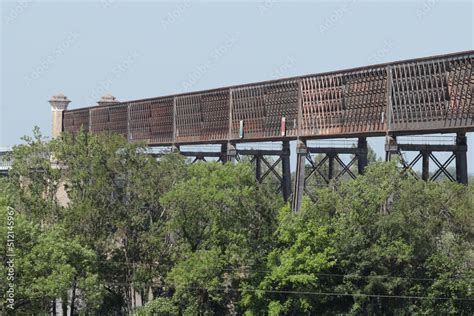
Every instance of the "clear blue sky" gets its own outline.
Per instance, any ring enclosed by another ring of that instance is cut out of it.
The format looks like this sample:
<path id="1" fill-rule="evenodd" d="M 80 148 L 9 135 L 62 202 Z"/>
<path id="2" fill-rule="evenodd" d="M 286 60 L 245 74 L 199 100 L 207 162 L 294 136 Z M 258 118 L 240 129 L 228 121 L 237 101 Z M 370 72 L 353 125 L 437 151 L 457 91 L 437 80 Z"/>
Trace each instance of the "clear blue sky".
<path id="1" fill-rule="evenodd" d="M 122 100 L 141 98 L 290 76 L 334 70 L 383 62 L 473 49 L 473 5 L 471 1 L 460 2 L 431 0 L 421 1 L 366 2 L 362 1 L 334 2 L 279 2 L 268 0 L 261 2 L 198 2 L 192 1 L 168 2 L 103 0 L 99 1 L 48 1 L 23 0 L 19 1 L 1 1 L 1 72 L 0 147 L 18 143 L 20 136 L 31 133 L 32 126 L 39 125 L 46 136 L 50 134 L 51 115 L 47 99 L 61 91 L 72 101 L 70 108 L 92 105 L 103 94 L 110 93 Z M 474 134 L 469 134 L 469 159 L 474 159 Z M 381 156 L 383 151 L 382 140 L 373 140 L 373 144 Z"/>

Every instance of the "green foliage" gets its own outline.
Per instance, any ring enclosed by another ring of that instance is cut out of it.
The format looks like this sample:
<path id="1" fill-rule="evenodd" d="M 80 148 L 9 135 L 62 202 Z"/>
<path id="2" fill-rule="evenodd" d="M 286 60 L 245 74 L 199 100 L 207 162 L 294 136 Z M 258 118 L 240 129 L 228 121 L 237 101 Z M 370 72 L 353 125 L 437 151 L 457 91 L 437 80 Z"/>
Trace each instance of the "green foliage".
<path id="1" fill-rule="evenodd" d="M 401 313 L 422 313 L 433 311 L 444 313 L 458 313 L 462 311 L 472 311 L 473 306 L 472 302 L 456 300 L 473 296 L 472 259 L 461 254 L 472 248 L 472 239 L 467 237 L 473 233 L 472 213 L 474 208 L 471 188 L 447 182 L 439 183 L 427 183 L 402 177 L 393 164 L 382 164 L 369 168 L 366 175 L 341 188 L 340 193 L 340 206 L 335 227 L 337 234 L 336 240 L 338 263 L 337 272 L 347 275 L 335 289 L 341 292 L 360 293 L 374 295 L 433 297 L 438 299 L 405 299 L 359 296 L 353 299 L 349 309 L 353 312 L 387 313 L 397 311 Z M 449 280 L 454 283 L 442 289 L 446 292 L 434 291 L 444 273 L 449 273 L 453 277 Z M 442 258 L 453 263 L 437 273 L 433 272 L 434 263 Z M 443 251 L 443 239 L 451 247 L 449 252 Z"/>
<path id="2" fill-rule="evenodd" d="M 242 300 L 248 315 L 267 313 L 271 315 L 291 314 L 296 315 L 309 313 L 324 314 L 393 314 L 472 314 L 474 306 L 472 299 L 474 286 L 473 270 L 474 202 L 473 188 L 447 182 L 426 183 L 401 176 L 394 163 L 375 163 L 367 169 L 366 174 L 350 182 L 343 183 L 333 190 L 325 189 L 317 191 L 318 201 L 314 206 L 309 200 L 304 201 L 301 212 L 293 215 L 288 209 L 283 209 L 279 217 L 279 228 L 274 236 L 279 242 L 268 255 L 266 269 L 263 274 L 255 272 L 255 279 L 262 281 L 248 285 Z"/>
<path id="3" fill-rule="evenodd" d="M 103 294 L 103 288 L 98 281 L 98 276 L 95 270 L 95 253 L 89 249 L 85 248 L 76 240 L 67 239 L 64 230 L 60 226 L 40 235 L 37 242 L 28 254 L 21 259 L 24 263 L 22 265 L 22 279 L 31 281 L 25 284 L 24 293 L 31 301 L 41 301 L 48 299 L 51 301 L 59 297 L 64 298 L 68 296 L 68 292 L 72 287 L 76 287 L 76 291 L 80 292 L 89 310 L 95 310 L 100 302 Z"/>
<path id="4" fill-rule="evenodd" d="M 70 240 L 66 238 L 64 229 L 56 225 L 50 230 L 43 232 L 23 214 L 14 212 L 14 232 L 15 236 L 13 248 L 14 258 L 15 280 L 9 280 L 2 278 L 0 285 L 3 294 L 9 283 L 14 284 L 15 294 L 15 312 L 20 313 L 30 313 L 47 312 L 54 299 L 61 297 L 67 299 L 69 290 L 74 286 L 81 292 L 82 298 L 87 305 L 89 310 L 94 310 L 101 299 L 102 293 L 102 287 L 99 283 L 97 274 L 94 270 L 94 264 L 95 256 L 94 252 L 80 245 L 77 240 Z M 0 207 L 0 215 L 2 219 L 0 227 L 0 253 L 6 253 L 7 238 L 7 227 L 5 219 L 7 214 L 7 207 L 4 201 Z M 2 265 L 0 269 L 2 276 L 7 275 L 7 265 Z"/>
<path id="5" fill-rule="evenodd" d="M 74 137 L 66 134 L 52 144 L 56 157 L 65 167 L 62 177 L 69 198 L 68 211 L 64 219 L 65 226 L 72 236 L 78 238 L 94 250 L 99 260 L 98 267 L 101 277 L 108 281 L 107 289 L 110 295 L 106 298 L 115 302 L 106 302 L 104 306 L 116 305 L 117 297 L 122 297 L 123 306 L 118 306 L 117 312 L 122 309 L 131 310 L 132 304 L 131 287 L 145 291 L 150 280 L 158 278 L 167 270 L 169 253 L 163 240 L 166 217 L 158 199 L 173 186 L 177 180 L 185 176 L 185 160 L 175 154 L 164 157 L 159 164 L 153 157 L 144 154 L 146 149 L 142 144 L 130 144 L 123 137 L 113 134 L 90 134 L 83 131 Z M 159 266 L 156 258 L 165 258 L 159 261 Z"/>
<path id="6" fill-rule="evenodd" d="M 25 144 L 14 146 L 12 152 L 5 158 L 12 161 L 12 167 L 9 173 L 9 181 L 15 192 L 15 208 L 20 212 L 34 218 L 36 222 L 40 222 L 44 225 L 50 225 L 55 223 L 61 219 L 61 208 L 56 197 L 56 193 L 59 187 L 60 171 L 52 161 L 53 156 L 50 144 L 42 135 L 38 127 L 35 127 L 33 131 L 33 137 L 26 136 L 22 138 Z"/>
<path id="7" fill-rule="evenodd" d="M 35 128 L 33 137 L 25 139 L 25 145 L 15 146 L 12 156 L 14 163 L 9 178 L 0 180 L 0 252 L 3 260 L 7 250 L 8 210 L 15 209 L 16 312 L 38 314 L 50 312 L 54 301 L 74 306 L 76 314 L 197 315 L 243 314 L 247 315 L 366 314 L 474 314 L 474 187 L 444 182 L 421 182 L 401 175 L 395 164 L 377 162 L 372 153 L 365 174 L 352 181 L 341 180 L 311 193 L 318 197 L 317 204 L 305 197 L 300 213 L 293 213 L 272 188 L 257 184 L 252 166 L 245 162 L 236 164 L 202 163 L 190 164 L 179 154 L 168 154 L 158 160 L 146 154 L 144 144 L 130 144 L 122 136 L 111 134 L 91 134 L 81 130 L 75 137 L 66 134 L 48 143 Z M 8 267 L 6 263 L 0 266 L 0 291 L 6 292 Z M 134 292 L 140 293 L 146 305 L 134 309 Z M 60 191 L 66 191 L 67 200 L 61 199 Z"/>
<path id="8" fill-rule="evenodd" d="M 26 257 L 37 242 L 39 233 L 38 225 L 35 225 L 24 216 L 11 207 L 11 197 L 5 189 L 6 186 L 3 182 L 0 187 L 1 188 L 0 203 L 0 253 L 2 256 L 2 264 L 0 267 L 0 292 L 3 293 L 2 298 L 2 312 L 6 314 L 8 303 L 5 296 L 11 283 L 14 285 L 15 299 L 15 307 L 21 306 L 26 304 L 31 300 L 25 294 L 25 289 L 32 280 L 17 277 L 21 275 L 23 258 Z M 13 253 L 15 257 L 13 258 L 14 272 L 15 272 L 14 279 L 8 276 L 9 265 L 8 260 L 12 258 L 7 257 L 7 247 L 9 253 Z M 12 225 L 14 228 L 13 233 L 17 238 L 8 236 L 7 232 Z M 14 219 L 8 219 L 9 214 Z M 14 244 L 10 244 L 12 239 Z"/>
<path id="9" fill-rule="evenodd" d="M 188 179 L 177 185 L 162 198 L 162 204 L 169 217 L 169 231 L 175 243 L 173 255 L 173 259 L 176 263 L 168 275 L 167 283 L 175 289 L 175 297 L 179 298 L 181 309 L 184 310 L 186 306 L 196 306 L 198 312 L 212 312 L 223 313 L 227 310 L 236 310 L 240 294 L 235 290 L 246 277 L 244 270 L 259 264 L 272 242 L 270 237 L 275 225 L 275 210 L 281 206 L 281 199 L 274 194 L 267 191 L 265 187 L 257 186 L 250 165 L 244 163 L 234 166 L 230 164 L 206 163 L 189 166 Z"/>
<path id="10" fill-rule="evenodd" d="M 283 208 L 279 216 L 279 225 L 273 237 L 278 241 L 275 247 L 267 256 L 267 270 L 255 293 L 251 292 L 245 292 L 244 300 L 256 314 L 265 313 L 265 310 L 259 310 L 257 306 L 268 306 L 267 311 L 269 315 L 290 314 L 303 314 L 311 311 L 312 307 L 322 303 L 319 297 L 292 292 L 315 292 L 325 291 L 317 273 L 326 271 L 336 264 L 334 245 L 334 236 L 328 224 L 324 219 L 324 211 L 311 204 L 306 200 L 300 212 L 295 214 L 287 207 Z M 260 299 L 260 304 L 255 304 L 254 299 L 258 302 Z"/>
<path id="11" fill-rule="evenodd" d="M 134 315 L 138 316 L 159 315 L 179 315 L 179 310 L 175 302 L 172 301 L 172 299 L 165 297 L 160 297 L 147 303 L 144 307 L 139 309 Z"/>

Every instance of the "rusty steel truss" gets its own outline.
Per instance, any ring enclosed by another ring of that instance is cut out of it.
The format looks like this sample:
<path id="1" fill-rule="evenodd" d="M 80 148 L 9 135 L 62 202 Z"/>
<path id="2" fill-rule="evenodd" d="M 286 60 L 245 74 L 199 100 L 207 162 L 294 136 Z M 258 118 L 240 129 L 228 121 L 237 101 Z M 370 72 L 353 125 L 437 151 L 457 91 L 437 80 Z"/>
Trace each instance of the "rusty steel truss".
<path id="1" fill-rule="evenodd" d="M 64 130 L 75 133 L 82 127 L 93 132 L 110 131 L 122 134 L 132 141 L 144 141 L 151 145 L 216 143 L 250 141 L 289 140 L 299 138 L 362 137 L 390 134 L 420 134 L 444 132 L 466 132 L 474 130 L 474 102 L 473 51 L 398 62 L 314 75 L 236 86 L 183 94 L 117 103 L 112 105 L 98 106 L 64 111 Z M 243 136 L 238 132 L 242 124 Z"/>
<path id="2" fill-rule="evenodd" d="M 363 138 L 377 136 L 386 136 L 394 138 L 398 136 L 437 133 L 454 133 L 461 135 L 474 130 L 474 75 L 473 68 L 474 50 L 451 54 L 401 61 L 338 71 L 173 95 L 70 110 L 64 111 L 63 130 L 75 134 L 82 128 L 92 132 L 110 131 L 124 135 L 131 142 L 141 141 L 153 146 L 178 146 L 188 144 L 222 144 L 227 152 L 217 153 L 221 161 L 227 161 L 236 143 L 245 142 L 281 141 L 286 144 L 290 140 L 299 140 L 299 145 L 293 200 L 293 207 L 298 210 L 304 188 L 304 166 L 308 151 L 305 147 L 305 140 L 331 138 Z M 416 158 L 425 160 L 423 178 L 427 179 L 427 167 L 430 159 L 439 167 L 435 177 L 441 173 L 446 174 L 446 163 L 441 163 L 430 153 L 438 148 L 424 148 Z M 467 166 L 465 152 L 454 155 L 458 167 L 456 179 L 460 182 L 467 183 Z M 282 179 L 285 199 L 289 198 L 292 179 Z M 363 155 L 358 152 L 359 173 L 365 168 L 366 149 Z M 267 161 L 254 154 L 258 181 L 259 163 Z M 332 163 L 337 156 L 328 150 L 328 158 Z M 345 173 L 352 174 L 348 166 L 342 166 Z M 196 159 L 204 159 L 202 152 Z M 270 173 L 276 169 L 270 165 Z M 289 164 L 289 159 L 284 159 L 285 164 Z M 404 150 L 401 145 L 396 151 Z M 286 177 L 292 177 L 288 170 Z"/>

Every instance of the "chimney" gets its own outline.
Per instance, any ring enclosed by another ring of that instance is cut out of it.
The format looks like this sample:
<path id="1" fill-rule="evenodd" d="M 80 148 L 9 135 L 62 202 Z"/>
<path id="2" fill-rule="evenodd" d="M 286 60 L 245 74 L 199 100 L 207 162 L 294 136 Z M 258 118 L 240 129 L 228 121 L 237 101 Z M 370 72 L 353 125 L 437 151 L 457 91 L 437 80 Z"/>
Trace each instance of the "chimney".
<path id="1" fill-rule="evenodd" d="M 97 104 L 100 106 L 103 105 L 111 105 L 119 102 L 115 97 L 109 94 L 102 96 L 98 102 L 97 100 Z"/>
<path id="2" fill-rule="evenodd" d="M 61 134 L 63 126 L 63 112 L 67 109 L 68 105 L 71 101 L 64 95 L 60 93 L 60 94 L 53 96 L 49 101 L 51 107 L 52 115 L 52 138 L 56 138 Z"/>

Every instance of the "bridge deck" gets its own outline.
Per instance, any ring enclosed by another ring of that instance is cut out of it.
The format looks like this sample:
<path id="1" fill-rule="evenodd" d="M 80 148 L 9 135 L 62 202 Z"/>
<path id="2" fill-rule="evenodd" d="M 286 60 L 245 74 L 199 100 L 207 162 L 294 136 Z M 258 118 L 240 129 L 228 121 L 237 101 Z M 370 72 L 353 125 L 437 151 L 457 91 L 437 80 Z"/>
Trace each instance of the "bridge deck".
<path id="1" fill-rule="evenodd" d="M 10 149 L 6 149 L 4 150 L 0 150 L 0 176 L 5 175 L 6 175 L 11 168 L 11 161 L 7 160 L 6 160 L 4 156 L 10 151 Z"/>
<path id="2" fill-rule="evenodd" d="M 63 129 L 75 134 L 82 127 L 93 132 L 110 131 L 122 134 L 132 141 L 144 141 L 151 145 L 214 143 L 257 141 L 322 138 L 378 136 L 387 134 L 406 135 L 446 132 L 465 132 L 474 131 L 474 79 L 473 68 L 474 50 L 453 54 L 401 61 L 338 71 L 180 94 L 118 103 L 112 105 L 98 106 L 65 111 Z M 239 130 L 243 125 L 243 138 Z"/>

